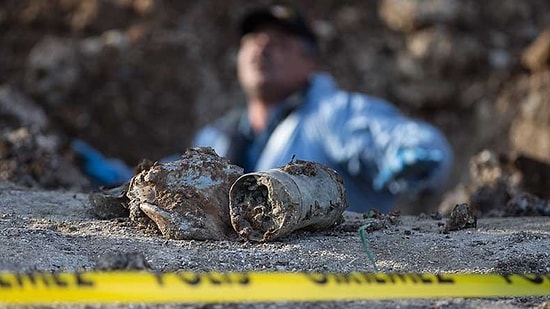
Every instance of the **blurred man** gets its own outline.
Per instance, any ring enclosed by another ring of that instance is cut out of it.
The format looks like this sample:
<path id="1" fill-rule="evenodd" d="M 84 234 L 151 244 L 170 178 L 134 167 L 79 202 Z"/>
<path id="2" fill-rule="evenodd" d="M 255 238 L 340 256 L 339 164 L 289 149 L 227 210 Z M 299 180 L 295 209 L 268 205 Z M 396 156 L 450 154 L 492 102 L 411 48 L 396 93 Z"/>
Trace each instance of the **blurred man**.
<path id="1" fill-rule="evenodd" d="M 212 146 L 219 155 L 245 168 L 246 172 L 264 170 L 284 165 L 293 158 L 318 162 L 334 168 L 343 177 L 349 204 L 348 210 L 365 212 L 372 208 L 385 212 L 391 210 L 397 196 L 404 194 L 414 195 L 439 189 L 444 183 L 449 173 L 452 161 L 451 147 L 439 130 L 425 123 L 407 118 L 393 106 L 379 98 L 340 90 L 330 75 L 317 71 L 318 48 L 316 36 L 301 14 L 289 7 L 275 5 L 250 11 L 242 19 L 240 33 L 241 38 L 237 61 L 238 77 L 247 99 L 246 108 L 231 112 L 199 131 L 194 141 L 194 146 Z"/>
<path id="2" fill-rule="evenodd" d="M 387 211 L 391 208 L 397 195 L 406 193 L 417 194 L 427 190 L 435 190 L 444 183 L 450 169 L 452 158 L 451 149 L 442 134 L 436 129 L 428 124 L 406 118 L 393 106 L 377 98 L 341 91 L 330 75 L 316 71 L 318 51 L 317 41 L 313 32 L 300 13 L 288 7 L 280 6 L 272 6 L 248 12 L 241 22 L 241 39 L 237 62 L 238 78 L 247 98 L 246 109 L 241 112 L 231 113 L 199 132 L 193 144 L 200 146 L 212 146 L 216 152 L 249 171 L 263 170 L 284 165 L 294 156 L 299 159 L 320 162 L 337 170 L 344 179 L 349 203 L 348 210 L 365 211 L 371 208 Z"/>

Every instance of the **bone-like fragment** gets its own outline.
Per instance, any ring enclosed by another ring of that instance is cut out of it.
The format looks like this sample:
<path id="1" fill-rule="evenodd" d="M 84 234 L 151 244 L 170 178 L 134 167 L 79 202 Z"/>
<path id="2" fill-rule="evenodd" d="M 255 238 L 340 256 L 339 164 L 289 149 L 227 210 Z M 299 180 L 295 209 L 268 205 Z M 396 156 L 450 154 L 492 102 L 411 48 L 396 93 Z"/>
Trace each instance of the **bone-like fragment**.
<path id="1" fill-rule="evenodd" d="M 152 221 L 165 237 L 172 239 L 195 239 L 199 240 L 212 239 L 218 240 L 232 238 L 234 232 L 231 227 L 228 204 L 228 192 L 231 185 L 243 172 L 242 168 L 230 164 L 228 160 L 220 157 L 210 148 L 190 148 L 179 160 L 165 163 L 156 163 L 148 169 L 142 171 L 132 178 L 127 195 L 129 199 L 130 216 L 131 220 L 139 225 Z"/>
<path id="2" fill-rule="evenodd" d="M 232 226 L 242 238 L 259 242 L 270 241 L 287 235 L 298 229 L 306 228 L 310 230 L 318 230 L 326 228 L 336 223 L 347 206 L 343 181 L 335 171 L 323 165 L 308 161 L 296 160 L 280 168 L 246 174 L 238 178 L 229 190 L 230 214 Z"/>

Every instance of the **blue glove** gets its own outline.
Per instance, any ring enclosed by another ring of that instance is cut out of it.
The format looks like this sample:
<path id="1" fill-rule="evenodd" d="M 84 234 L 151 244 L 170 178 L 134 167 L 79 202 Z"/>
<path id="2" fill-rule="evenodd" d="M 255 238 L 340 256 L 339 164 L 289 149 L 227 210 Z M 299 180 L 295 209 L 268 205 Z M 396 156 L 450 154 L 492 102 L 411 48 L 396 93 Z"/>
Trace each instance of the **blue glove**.
<path id="1" fill-rule="evenodd" d="M 372 183 L 375 190 L 379 191 L 388 186 L 392 193 L 399 193 L 405 191 L 415 191 L 411 184 L 424 178 L 430 175 L 433 170 L 443 161 L 443 153 L 439 150 L 428 150 L 421 148 L 403 148 L 398 150 L 395 154 L 387 163 L 379 173 Z M 393 188 L 389 185 L 392 183 L 394 184 Z"/>
<path id="2" fill-rule="evenodd" d="M 118 159 L 106 158 L 97 150 L 85 142 L 77 139 L 73 141 L 71 145 L 74 152 L 82 159 L 84 172 L 100 185 L 110 186 L 113 185 L 118 185 L 130 179 L 133 175 L 133 169 L 129 167 L 122 161 Z"/>

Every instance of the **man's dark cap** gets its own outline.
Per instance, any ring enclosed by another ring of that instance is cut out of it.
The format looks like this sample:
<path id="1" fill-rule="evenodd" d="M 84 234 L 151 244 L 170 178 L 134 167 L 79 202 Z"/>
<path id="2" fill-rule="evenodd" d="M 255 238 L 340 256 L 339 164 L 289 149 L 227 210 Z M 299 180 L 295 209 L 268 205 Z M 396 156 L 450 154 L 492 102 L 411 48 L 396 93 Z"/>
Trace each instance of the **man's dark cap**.
<path id="1" fill-rule="evenodd" d="M 258 8 L 248 12 L 241 20 L 241 24 L 240 35 L 241 37 L 256 30 L 260 26 L 268 24 L 272 24 L 280 26 L 288 32 L 307 40 L 317 46 L 317 38 L 304 17 L 300 12 L 290 7 L 282 5 L 273 5 L 263 8 Z"/>

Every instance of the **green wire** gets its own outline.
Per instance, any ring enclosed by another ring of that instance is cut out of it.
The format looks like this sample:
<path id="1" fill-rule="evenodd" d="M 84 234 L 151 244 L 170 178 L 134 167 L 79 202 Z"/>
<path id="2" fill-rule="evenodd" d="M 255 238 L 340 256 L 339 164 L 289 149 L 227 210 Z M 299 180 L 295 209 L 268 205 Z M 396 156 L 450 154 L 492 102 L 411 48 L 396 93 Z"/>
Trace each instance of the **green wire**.
<path id="1" fill-rule="evenodd" d="M 362 225 L 359 229 L 359 234 L 361 242 L 363 249 L 372 265 L 375 272 L 379 271 L 376 265 L 376 260 L 374 254 L 370 248 L 367 241 L 366 236 L 366 229 L 371 226 L 372 222 L 367 222 L 366 224 Z"/>

